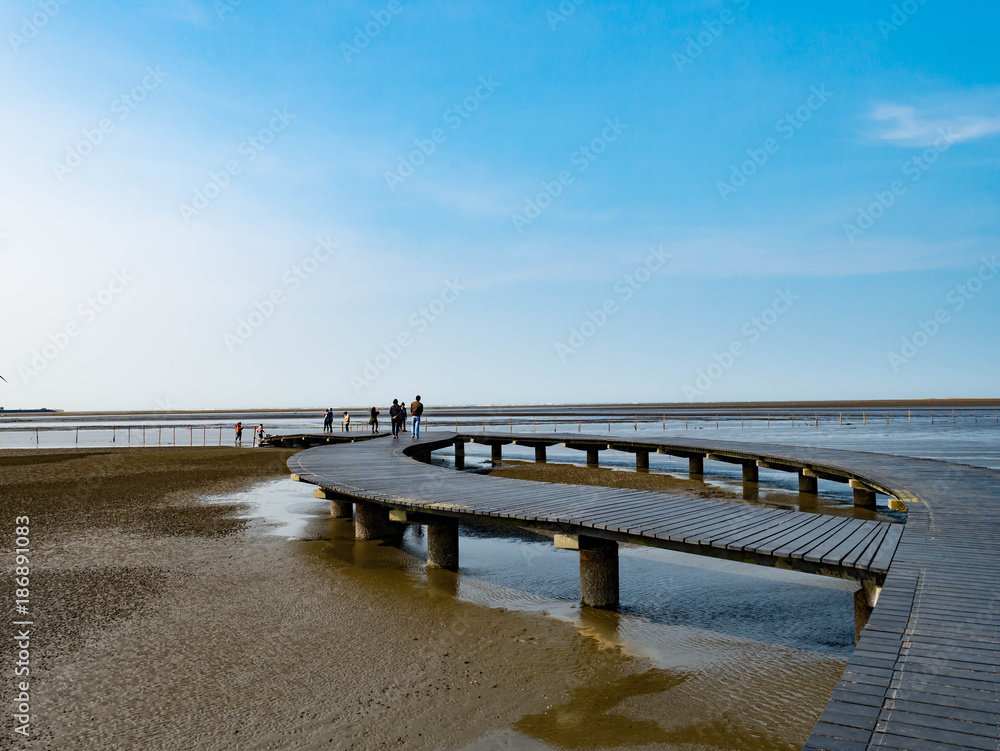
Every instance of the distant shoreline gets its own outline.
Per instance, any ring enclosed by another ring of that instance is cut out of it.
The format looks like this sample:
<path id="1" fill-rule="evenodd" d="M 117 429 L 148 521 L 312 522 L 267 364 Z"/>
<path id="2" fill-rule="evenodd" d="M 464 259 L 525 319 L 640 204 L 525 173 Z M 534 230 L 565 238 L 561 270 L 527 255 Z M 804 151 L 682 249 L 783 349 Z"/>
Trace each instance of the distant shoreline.
<path id="1" fill-rule="evenodd" d="M 471 413 L 499 416 L 571 414 L 659 414 L 664 412 L 699 413 L 713 411 L 728 413 L 744 410 L 773 410 L 796 411 L 867 409 L 1000 409 L 1000 398 L 928 398 L 923 399 L 768 401 L 716 402 L 687 402 L 538 404 L 476 405 L 436 405 L 426 399 L 428 412 L 439 416 L 460 415 Z M 58 420 L 81 418 L 159 417 L 204 418 L 231 416 L 245 419 L 249 416 L 296 418 L 325 412 L 328 405 L 320 407 L 145 411 L 137 410 L 80 411 L 42 410 L 0 410 L 0 418 L 7 416 L 22 418 L 37 416 Z M 334 410 L 357 412 L 369 409 L 372 404 L 339 406 Z"/>

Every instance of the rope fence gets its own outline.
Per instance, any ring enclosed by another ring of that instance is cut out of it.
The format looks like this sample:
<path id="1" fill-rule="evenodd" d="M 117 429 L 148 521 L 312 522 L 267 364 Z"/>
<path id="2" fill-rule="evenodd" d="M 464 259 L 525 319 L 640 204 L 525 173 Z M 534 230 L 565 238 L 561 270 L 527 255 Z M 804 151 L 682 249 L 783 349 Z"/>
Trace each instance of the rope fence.
<path id="1" fill-rule="evenodd" d="M 932 410 L 871 410 L 800 413 L 793 412 L 715 413 L 667 413 L 657 416 L 648 415 L 530 416 L 436 416 L 425 413 L 422 419 L 422 431 L 439 430 L 497 432 L 603 432 L 614 433 L 658 430 L 663 432 L 710 428 L 752 428 L 791 427 L 796 428 L 841 427 L 850 428 L 893 425 L 936 425 L 1000 423 L 1000 409 Z M 236 446 L 257 447 L 256 426 L 244 426 L 244 439 L 237 444 L 234 423 L 213 424 L 101 425 L 27 427 L 0 427 L 0 448 L 6 435 L 28 434 L 28 445 L 39 447 L 45 442 L 44 433 L 71 434 L 71 445 L 80 445 L 81 432 L 86 446 L 100 445 L 114 447 L 167 446 Z M 372 431 L 366 411 L 363 417 L 335 425 L 331 433 Z M 321 425 L 299 425 L 287 430 L 322 433 Z M 104 441 L 92 440 L 101 432 L 107 434 Z M 380 429 L 388 429 L 388 420 L 381 420 Z M 403 429 L 409 429 L 409 417 Z"/>

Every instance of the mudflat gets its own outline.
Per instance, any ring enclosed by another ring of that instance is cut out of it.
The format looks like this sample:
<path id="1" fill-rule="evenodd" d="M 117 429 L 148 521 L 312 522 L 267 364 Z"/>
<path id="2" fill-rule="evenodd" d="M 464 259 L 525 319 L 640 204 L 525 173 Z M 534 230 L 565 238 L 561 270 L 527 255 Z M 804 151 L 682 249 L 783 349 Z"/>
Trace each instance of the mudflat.
<path id="1" fill-rule="evenodd" d="M 354 541 L 351 521 L 331 520 L 307 487 L 283 479 L 290 450 L 215 448 L 3 451 L 0 455 L 1 518 L 31 517 L 31 739 L 14 736 L 12 716 L 5 718 L 5 737 L 24 749 L 463 749 L 739 749 L 743 751 L 795 751 L 805 740 L 844 665 L 840 658 L 682 627 L 670 628 L 671 657 L 658 663 L 623 649 L 618 614 L 591 611 L 575 623 L 530 612 L 483 606 L 456 596 L 476 570 L 424 572 L 423 561 L 395 545 Z M 248 503 L 257 492 L 290 499 L 291 513 L 312 518 L 306 533 L 287 540 Z M 14 660 L 12 640 L 4 640 L 0 658 L 9 666 Z"/>
<path id="2" fill-rule="evenodd" d="M 263 533 L 260 520 L 239 518 L 240 505 L 206 502 L 205 495 L 232 493 L 286 473 L 286 450 L 182 449 L 7 451 L 0 454 L 0 507 L 11 526 L 16 515 L 31 517 L 32 738 L 18 747 L 36 749 L 458 748 L 563 702 L 589 684 L 614 685 L 649 667 L 602 648 L 568 624 L 455 600 L 453 581 L 415 587 L 403 577 L 378 575 L 395 552 L 388 546 L 364 542 L 350 562 L 330 555 L 328 540 L 290 541 Z M 3 640 L 3 665 L 13 663 L 13 644 Z M 15 738 L 9 714 L 4 737 Z"/>

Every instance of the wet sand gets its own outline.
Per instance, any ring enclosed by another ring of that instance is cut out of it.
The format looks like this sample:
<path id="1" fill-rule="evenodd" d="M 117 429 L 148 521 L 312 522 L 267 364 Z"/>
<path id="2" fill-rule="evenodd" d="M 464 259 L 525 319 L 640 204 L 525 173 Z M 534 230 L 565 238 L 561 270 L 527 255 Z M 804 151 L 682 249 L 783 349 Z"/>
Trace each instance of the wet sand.
<path id="1" fill-rule="evenodd" d="M 423 597 L 364 586 L 324 558 L 321 542 L 293 543 L 261 535 L 252 520 L 233 518 L 239 508 L 201 502 L 199 494 L 230 492 L 263 478 L 284 475 L 288 451 L 135 449 L 126 451 L 32 452 L 0 456 L 0 503 L 4 518 L 29 514 L 33 537 L 32 606 L 35 629 L 32 690 L 35 738 L 23 746 L 31 749 L 157 748 L 454 748 L 559 700 L 594 676 L 614 682 L 640 666 L 625 667 L 564 624 L 452 602 L 440 613 L 441 592 L 428 589 Z M 11 665 L 11 645 L 4 640 L 3 664 Z"/>
<path id="2" fill-rule="evenodd" d="M 678 630 L 678 653 L 696 655 L 676 669 L 627 656 L 613 645 L 614 615 L 608 614 L 611 639 L 601 639 L 599 610 L 586 629 L 551 618 L 464 602 L 455 596 L 460 577 L 446 572 L 411 577 L 399 568 L 400 549 L 377 543 L 354 543 L 349 523 L 317 520 L 310 539 L 291 541 L 268 535 L 263 521 L 246 517 L 248 508 L 230 501 L 256 483 L 285 475 L 288 451 L 215 448 L 3 452 L 0 456 L 0 505 L 5 517 L 32 516 L 33 739 L 18 746 L 31 749 L 223 749 L 402 748 L 425 749 L 566 748 L 796 749 L 801 746 L 842 668 L 843 661 L 793 649 L 770 649 L 783 670 L 756 663 L 759 643 L 714 637 L 702 631 Z M 733 685 L 707 685 L 715 661 Z M 8 666 L 12 647 L 5 639 L 2 658 Z M 743 690 L 747 685 L 765 686 L 765 692 Z"/>

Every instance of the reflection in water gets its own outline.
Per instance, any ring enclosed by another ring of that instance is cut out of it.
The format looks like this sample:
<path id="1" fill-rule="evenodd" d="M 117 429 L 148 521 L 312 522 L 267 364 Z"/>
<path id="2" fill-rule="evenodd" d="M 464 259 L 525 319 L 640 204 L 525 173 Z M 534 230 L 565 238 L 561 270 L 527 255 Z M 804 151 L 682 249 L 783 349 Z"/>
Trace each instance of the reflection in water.
<path id="1" fill-rule="evenodd" d="M 687 675 L 654 669 L 641 673 L 628 675 L 609 685 L 581 687 L 572 691 L 569 701 L 541 713 L 523 717 L 514 725 L 517 731 L 562 748 L 576 749 L 626 746 L 670 742 L 676 740 L 655 721 L 637 719 L 613 710 L 635 697 L 664 693 L 687 680 Z"/>
<path id="2" fill-rule="evenodd" d="M 655 549 L 624 546 L 621 550 L 621 612 L 613 613 L 579 606 L 579 558 L 571 551 L 556 550 L 549 539 L 493 525 L 461 526 L 461 573 L 425 569 L 426 541 L 412 524 L 397 544 L 355 540 L 351 520 L 330 520 L 328 502 L 312 498 L 308 488 L 285 479 L 219 502 L 239 500 L 253 504 L 252 517 L 265 517 L 275 534 L 305 541 L 295 546 L 331 575 L 400 604 L 424 600 L 457 640 L 481 638 L 463 613 L 469 604 L 520 611 L 573 624 L 584 639 L 578 652 L 551 652 L 540 634 L 524 633 L 525 650 L 542 648 L 536 670 L 551 674 L 557 703 L 530 712 L 504 733 L 491 733 L 465 749 L 588 749 L 642 746 L 661 748 L 767 751 L 799 748 L 811 730 L 853 648 L 853 583 Z M 595 648 L 616 657 L 618 674 L 595 673 L 587 653 Z"/>

